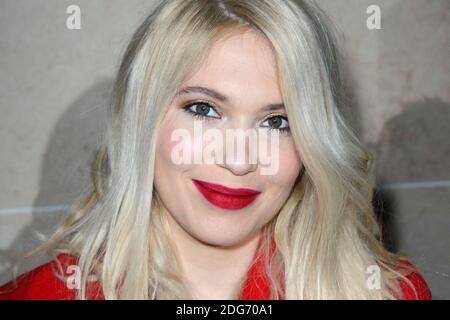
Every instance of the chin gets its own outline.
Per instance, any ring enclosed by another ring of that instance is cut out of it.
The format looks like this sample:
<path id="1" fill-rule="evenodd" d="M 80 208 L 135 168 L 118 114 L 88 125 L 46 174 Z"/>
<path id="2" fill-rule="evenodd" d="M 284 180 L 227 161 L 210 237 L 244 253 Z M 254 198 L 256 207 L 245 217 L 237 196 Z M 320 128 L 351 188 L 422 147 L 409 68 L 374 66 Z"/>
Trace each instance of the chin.
<path id="1" fill-rule="evenodd" d="M 236 235 L 230 234 L 226 235 L 210 234 L 207 232 L 195 235 L 191 235 L 199 241 L 210 246 L 223 247 L 231 247 L 236 246 L 244 242 L 248 237 L 241 233 Z"/>

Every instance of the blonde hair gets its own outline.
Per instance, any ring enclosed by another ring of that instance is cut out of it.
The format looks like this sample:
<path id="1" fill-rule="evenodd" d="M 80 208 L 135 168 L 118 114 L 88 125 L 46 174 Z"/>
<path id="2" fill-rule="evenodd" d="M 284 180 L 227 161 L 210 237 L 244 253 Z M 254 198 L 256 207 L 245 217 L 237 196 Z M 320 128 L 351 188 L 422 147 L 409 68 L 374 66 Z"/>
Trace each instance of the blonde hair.
<path id="1" fill-rule="evenodd" d="M 71 213 L 54 234 L 36 250 L 45 250 L 53 257 L 63 252 L 77 255 L 82 277 L 78 298 L 85 300 L 89 274 L 96 274 L 106 299 L 190 299 L 182 281 L 179 263 L 153 182 L 156 134 L 158 126 L 178 87 L 199 65 L 206 56 L 212 44 L 227 32 L 250 29 L 265 37 L 271 45 L 275 54 L 281 91 L 288 114 L 292 135 L 304 166 L 290 195 L 282 209 L 262 230 L 261 247 L 273 299 L 393 299 L 400 294 L 399 279 L 407 279 L 399 271 L 399 257 L 387 251 L 382 245 L 379 225 L 372 208 L 374 180 L 372 156 L 341 116 L 343 101 L 338 51 L 331 26 L 325 14 L 311 1 L 236 0 L 171 0 L 162 2 L 140 26 L 132 38 L 119 69 L 109 112 L 108 127 L 93 167 L 94 188 L 83 201 L 76 203 Z M 367 267 L 377 265 L 381 270 L 381 289 L 372 291 L 367 285 Z M 269 254 L 273 239 L 277 245 L 273 257 Z M 235 290 L 237 298 L 242 287 Z"/>

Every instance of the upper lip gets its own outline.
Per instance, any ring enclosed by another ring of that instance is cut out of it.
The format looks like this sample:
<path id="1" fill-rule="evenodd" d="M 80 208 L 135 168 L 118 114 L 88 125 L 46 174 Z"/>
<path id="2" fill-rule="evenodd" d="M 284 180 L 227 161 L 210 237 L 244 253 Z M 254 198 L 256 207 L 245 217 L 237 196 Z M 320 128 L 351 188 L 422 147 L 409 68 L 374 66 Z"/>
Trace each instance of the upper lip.
<path id="1" fill-rule="evenodd" d="M 193 179 L 191 179 L 195 182 L 200 184 L 206 188 L 211 190 L 217 192 L 227 195 L 234 196 L 250 196 L 261 193 L 260 191 L 252 189 L 246 188 L 232 188 L 221 185 L 199 180 Z"/>

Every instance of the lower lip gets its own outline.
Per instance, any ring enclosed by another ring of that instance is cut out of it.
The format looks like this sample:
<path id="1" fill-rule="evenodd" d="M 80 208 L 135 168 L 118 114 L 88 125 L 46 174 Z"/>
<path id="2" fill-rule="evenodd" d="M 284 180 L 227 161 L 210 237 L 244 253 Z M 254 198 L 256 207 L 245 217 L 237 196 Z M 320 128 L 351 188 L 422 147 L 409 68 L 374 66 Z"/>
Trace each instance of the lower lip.
<path id="1" fill-rule="evenodd" d="M 257 198 L 260 193 L 256 193 L 248 195 L 235 195 L 225 194 L 212 189 L 207 187 L 207 185 L 196 180 L 192 180 L 194 184 L 200 192 L 209 202 L 215 206 L 223 209 L 232 210 L 238 210 L 243 208 L 249 205 Z"/>

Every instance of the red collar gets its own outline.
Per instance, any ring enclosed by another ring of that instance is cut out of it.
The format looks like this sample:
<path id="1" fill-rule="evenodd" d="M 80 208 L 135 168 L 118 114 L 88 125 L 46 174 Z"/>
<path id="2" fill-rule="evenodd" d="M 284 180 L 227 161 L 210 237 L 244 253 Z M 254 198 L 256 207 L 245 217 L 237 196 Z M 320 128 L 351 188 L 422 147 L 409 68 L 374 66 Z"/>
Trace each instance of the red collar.
<path id="1" fill-rule="evenodd" d="M 34 300 L 44 299 L 47 300 L 70 300 L 75 299 L 76 290 L 68 288 L 65 283 L 54 276 L 53 271 L 57 269 L 55 261 L 51 261 L 32 270 L 21 275 L 18 279 L 18 287 L 13 290 L 0 295 L 0 300 L 8 299 L 21 300 L 29 299 Z M 267 275 L 264 270 L 264 261 L 261 255 L 255 254 L 254 260 L 247 274 L 240 300 L 270 300 L 270 289 Z M 413 271 L 406 276 L 412 283 L 416 289 L 420 300 L 428 300 L 432 298 L 430 289 L 422 276 L 408 260 L 403 260 L 405 265 L 409 266 Z M 67 266 L 76 264 L 77 260 L 75 256 L 65 254 L 61 254 L 57 258 L 62 264 L 65 275 L 70 276 L 71 274 L 67 273 Z M 99 285 L 96 281 L 88 287 L 88 299 L 96 299 L 100 300 L 104 299 Z M 400 299 L 411 300 L 416 299 L 414 292 L 402 279 L 400 283 L 404 296 Z M 0 287 L 0 292 L 12 288 L 12 281 L 11 281 Z M 275 246 L 272 247 L 274 253 Z"/>

